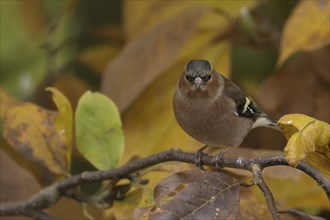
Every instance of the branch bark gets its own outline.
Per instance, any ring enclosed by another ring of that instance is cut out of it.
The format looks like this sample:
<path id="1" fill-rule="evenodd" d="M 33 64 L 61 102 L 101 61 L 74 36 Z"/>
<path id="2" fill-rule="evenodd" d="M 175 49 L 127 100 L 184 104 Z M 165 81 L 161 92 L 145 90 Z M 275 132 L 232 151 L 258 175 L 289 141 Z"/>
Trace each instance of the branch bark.
<path id="1" fill-rule="evenodd" d="M 140 160 L 132 161 L 127 164 L 112 170 L 96 171 L 86 172 L 69 177 L 58 181 L 40 191 L 30 198 L 24 201 L 0 203 L 0 216 L 19 215 L 32 216 L 27 212 L 30 210 L 34 210 L 35 218 L 38 218 L 38 212 L 42 213 L 39 219 L 47 219 L 41 217 L 43 213 L 42 210 L 50 206 L 58 200 L 62 196 L 66 196 L 71 193 L 66 192 L 74 187 L 87 183 L 103 181 L 104 180 L 128 178 L 130 174 L 152 166 L 158 164 L 171 161 L 176 161 L 195 164 L 196 154 L 183 152 L 179 149 L 173 149 L 155 154 Z M 283 165 L 289 166 L 284 156 L 274 156 L 254 159 L 236 158 L 223 158 L 221 166 L 229 168 L 234 168 L 246 170 L 253 172 L 253 166 L 257 165 L 261 172 L 264 168 L 272 166 Z M 315 180 L 323 189 L 326 193 L 330 200 L 330 183 L 325 176 L 316 169 L 304 162 L 300 162 L 296 168 L 304 172 Z M 203 165 L 215 167 L 214 157 L 203 154 L 201 161 Z"/>

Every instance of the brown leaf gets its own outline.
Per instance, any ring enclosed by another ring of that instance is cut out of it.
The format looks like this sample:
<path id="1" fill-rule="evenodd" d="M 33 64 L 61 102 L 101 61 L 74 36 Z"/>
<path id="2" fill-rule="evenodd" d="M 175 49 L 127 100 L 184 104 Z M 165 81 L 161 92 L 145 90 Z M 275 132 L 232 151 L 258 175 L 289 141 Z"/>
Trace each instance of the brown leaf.
<path id="1" fill-rule="evenodd" d="M 238 213 L 240 185 L 237 180 L 223 173 L 197 170 L 190 170 L 175 174 L 161 181 L 155 189 L 154 191 L 156 204 L 151 207 L 148 211 L 148 219 L 235 219 Z"/>
<path id="2" fill-rule="evenodd" d="M 22 103 L 24 104 L 17 105 L 9 109 L 4 116 L 3 131 L 3 135 L 10 145 L 23 155 L 35 161 L 49 169 L 51 171 L 57 174 L 66 174 L 66 171 L 68 164 L 65 156 L 66 152 L 66 146 L 54 127 L 54 120 L 57 114 L 54 112 L 43 109 L 31 103 Z"/>
<path id="3" fill-rule="evenodd" d="M 39 191 L 41 187 L 35 177 L 27 170 L 22 167 L 14 160 L 10 156 L 7 152 L 0 148 L 0 176 L 1 174 L 0 183 L 0 201 L 4 202 L 5 201 L 13 201 L 26 199 L 31 196 L 35 193 Z"/>
<path id="4" fill-rule="evenodd" d="M 207 13 L 211 13 L 211 8 L 202 7 L 195 9 L 191 9 L 180 14 L 164 22 L 138 38 L 129 42 L 118 56 L 108 66 L 103 77 L 101 91 L 113 99 L 121 112 L 131 105 L 133 101 L 137 98 L 146 86 L 147 86 L 168 67 L 175 62 L 177 54 L 194 32 L 201 17 Z"/>
<path id="5" fill-rule="evenodd" d="M 278 118 L 285 114 L 292 113 L 299 113 L 311 116 L 323 121 L 330 122 L 330 101 L 330 71 L 329 67 L 330 53 L 330 47 L 329 45 L 313 52 L 306 52 L 287 61 L 279 70 L 279 71 L 270 77 L 263 83 L 258 92 L 257 98 L 260 105 L 268 114 Z"/>
<path id="6" fill-rule="evenodd" d="M 34 194 L 38 192 L 42 188 L 38 181 L 35 175 L 38 171 L 39 166 L 34 166 L 35 164 L 19 155 L 13 150 L 8 148 L 11 148 L 1 136 L 0 138 L 1 142 L 0 149 L 0 202 L 9 202 L 23 200 L 27 199 Z M 32 220 L 28 217 L 19 216 L 15 217 L 13 216 L 7 217 L 1 216 L 1 220 Z M 11 154 L 14 153 L 14 155 Z"/>

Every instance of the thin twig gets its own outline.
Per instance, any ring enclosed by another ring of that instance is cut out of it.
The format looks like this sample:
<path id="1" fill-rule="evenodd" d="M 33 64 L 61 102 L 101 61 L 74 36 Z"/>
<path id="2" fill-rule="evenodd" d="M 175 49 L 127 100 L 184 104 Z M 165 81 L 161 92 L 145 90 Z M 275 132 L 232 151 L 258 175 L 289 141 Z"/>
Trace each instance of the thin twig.
<path id="1" fill-rule="evenodd" d="M 316 219 L 307 214 L 299 210 L 291 208 L 286 208 L 288 209 L 280 209 L 278 212 L 282 214 L 287 214 L 285 213 L 291 214 L 302 219 L 307 220 L 312 220 Z M 319 217 L 318 216 L 319 220 L 324 219 L 320 217 Z"/>
<path id="2" fill-rule="evenodd" d="M 252 172 L 254 177 L 254 181 L 255 183 L 263 193 L 267 203 L 269 209 L 273 219 L 276 220 L 280 220 L 280 217 L 277 210 L 274 198 L 270 190 L 264 180 L 262 176 L 262 171 L 259 165 L 258 164 L 254 164 L 252 167 Z"/>

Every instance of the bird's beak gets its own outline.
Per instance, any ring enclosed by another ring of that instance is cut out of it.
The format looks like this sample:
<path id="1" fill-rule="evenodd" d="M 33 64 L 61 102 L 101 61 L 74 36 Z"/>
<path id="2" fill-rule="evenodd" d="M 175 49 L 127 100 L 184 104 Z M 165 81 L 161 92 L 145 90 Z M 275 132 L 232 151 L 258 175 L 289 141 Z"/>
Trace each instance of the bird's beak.
<path id="1" fill-rule="evenodd" d="M 196 87 L 196 88 L 200 88 L 203 83 L 203 81 L 201 77 L 197 77 L 194 79 L 194 83 Z"/>

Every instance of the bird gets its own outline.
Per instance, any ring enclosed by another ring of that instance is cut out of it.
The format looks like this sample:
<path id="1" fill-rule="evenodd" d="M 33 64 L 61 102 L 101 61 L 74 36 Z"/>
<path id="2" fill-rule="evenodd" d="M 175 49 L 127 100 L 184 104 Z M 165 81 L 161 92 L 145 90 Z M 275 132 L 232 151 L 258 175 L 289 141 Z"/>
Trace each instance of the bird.
<path id="1" fill-rule="evenodd" d="M 251 97 L 246 96 L 242 90 L 234 83 L 213 69 L 213 67 L 209 61 L 200 59 L 197 59 L 187 62 L 177 85 L 173 99 L 173 109 L 176 120 L 182 129 L 190 136 L 205 145 L 198 150 L 195 162 L 197 166 L 201 167 L 201 155 L 203 150 L 210 146 L 221 147 L 226 149 L 220 152 L 215 159 L 216 165 L 220 164 L 220 160 L 228 149 L 238 147 L 250 130 L 259 127 L 270 127 L 279 130 L 277 123 L 270 118 L 256 103 Z"/>

